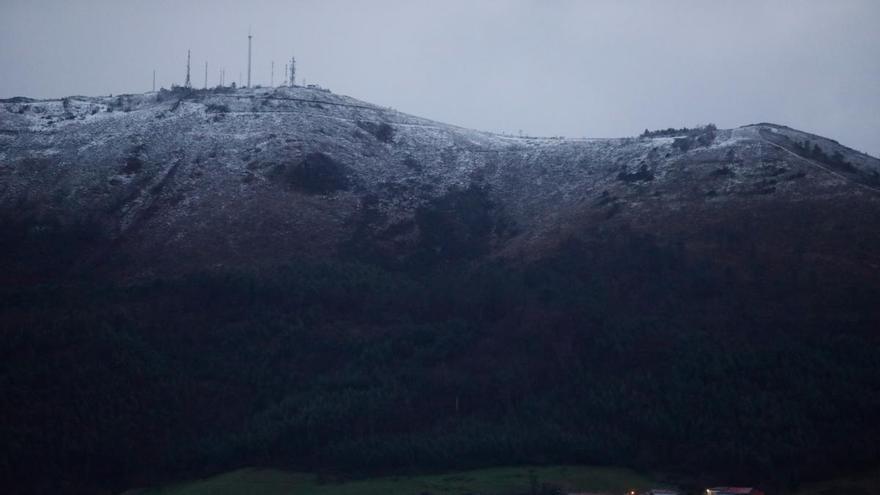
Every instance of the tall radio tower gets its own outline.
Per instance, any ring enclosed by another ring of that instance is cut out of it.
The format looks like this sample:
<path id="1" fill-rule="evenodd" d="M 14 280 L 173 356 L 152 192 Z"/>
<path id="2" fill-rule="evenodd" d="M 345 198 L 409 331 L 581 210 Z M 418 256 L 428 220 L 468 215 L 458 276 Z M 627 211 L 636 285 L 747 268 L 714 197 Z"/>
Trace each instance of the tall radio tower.
<path id="1" fill-rule="evenodd" d="M 185 82 L 184 87 L 189 88 L 191 88 L 190 69 L 190 50 L 188 50 L 187 61 L 187 67 L 186 78 Z"/>
<path id="2" fill-rule="evenodd" d="M 247 79 L 247 87 L 250 88 L 251 86 L 251 51 L 252 37 L 250 28 L 249 26 L 248 41 L 248 56 Z"/>
<path id="3" fill-rule="evenodd" d="M 291 60 L 289 68 L 290 73 L 289 74 L 290 79 L 289 82 L 289 86 L 294 88 L 295 84 L 295 57 L 292 57 Z"/>

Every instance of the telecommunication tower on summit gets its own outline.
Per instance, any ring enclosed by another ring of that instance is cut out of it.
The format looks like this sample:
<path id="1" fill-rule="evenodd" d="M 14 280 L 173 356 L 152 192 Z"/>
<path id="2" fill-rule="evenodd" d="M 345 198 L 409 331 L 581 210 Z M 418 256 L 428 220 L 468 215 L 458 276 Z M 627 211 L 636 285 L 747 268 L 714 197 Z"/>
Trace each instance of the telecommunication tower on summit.
<path id="1" fill-rule="evenodd" d="M 247 87 L 250 88 L 251 86 L 251 53 L 252 37 L 250 28 L 249 26 L 248 39 L 248 56 L 247 79 Z"/>
<path id="2" fill-rule="evenodd" d="M 190 69 L 190 50 L 188 50 L 187 59 L 187 65 L 186 78 L 185 82 L 184 87 L 189 88 L 191 88 Z"/>

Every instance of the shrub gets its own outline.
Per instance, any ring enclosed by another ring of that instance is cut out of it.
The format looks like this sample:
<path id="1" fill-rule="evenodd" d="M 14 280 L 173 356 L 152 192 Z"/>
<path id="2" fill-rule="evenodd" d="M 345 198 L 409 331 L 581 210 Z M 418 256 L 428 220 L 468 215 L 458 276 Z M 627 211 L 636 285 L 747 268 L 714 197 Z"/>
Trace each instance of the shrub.
<path id="1" fill-rule="evenodd" d="M 358 121 L 356 125 L 367 132 L 368 132 L 381 142 L 385 143 L 389 143 L 393 141 L 394 133 L 394 128 L 386 122 L 378 123 L 366 121 Z"/>
<path id="2" fill-rule="evenodd" d="M 206 113 L 228 113 L 230 110 L 228 106 L 224 104 L 211 103 L 206 106 Z"/>
<path id="3" fill-rule="evenodd" d="M 272 169 L 272 177 L 282 180 L 286 185 L 311 194 L 325 194 L 340 190 L 345 190 L 349 188 L 348 167 L 323 153 L 315 152 L 307 155 L 300 162 L 281 164 Z"/>
<path id="4" fill-rule="evenodd" d="M 702 134 L 714 134 L 717 130 L 717 125 L 710 123 L 704 126 L 699 126 L 692 128 L 683 127 L 678 129 L 670 127 L 670 128 L 651 131 L 652 130 L 647 129 L 639 136 L 643 138 L 656 137 L 671 137 L 684 135 L 690 137 L 695 137 Z"/>
<path id="5" fill-rule="evenodd" d="M 620 172 L 617 177 L 619 180 L 627 182 L 644 181 L 650 181 L 654 179 L 654 174 L 643 162 L 637 171 L 629 173 L 625 170 Z"/>
<path id="6" fill-rule="evenodd" d="M 808 139 L 802 143 L 794 143 L 794 151 L 799 155 L 805 158 L 811 159 L 835 169 L 843 172 L 856 173 L 859 171 L 853 165 L 846 160 L 843 154 L 838 149 L 830 156 L 816 143 L 812 143 Z"/>

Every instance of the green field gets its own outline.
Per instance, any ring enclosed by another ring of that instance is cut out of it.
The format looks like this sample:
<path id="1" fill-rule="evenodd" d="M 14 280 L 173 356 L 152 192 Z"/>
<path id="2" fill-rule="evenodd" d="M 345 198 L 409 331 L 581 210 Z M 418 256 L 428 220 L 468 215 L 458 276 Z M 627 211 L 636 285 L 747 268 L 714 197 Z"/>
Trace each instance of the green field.
<path id="1" fill-rule="evenodd" d="M 530 493 L 533 483 L 555 485 L 567 491 L 589 491 L 610 493 L 614 494 L 660 486 L 645 477 L 626 469 L 569 466 L 551 466 L 547 467 L 508 467 L 485 469 L 435 475 L 385 477 L 339 482 L 322 482 L 316 475 L 261 469 L 242 469 L 203 480 L 154 489 L 128 491 L 125 495 L 282 495 L 420 495 L 428 493 L 438 495 L 492 494 L 497 495 Z"/>

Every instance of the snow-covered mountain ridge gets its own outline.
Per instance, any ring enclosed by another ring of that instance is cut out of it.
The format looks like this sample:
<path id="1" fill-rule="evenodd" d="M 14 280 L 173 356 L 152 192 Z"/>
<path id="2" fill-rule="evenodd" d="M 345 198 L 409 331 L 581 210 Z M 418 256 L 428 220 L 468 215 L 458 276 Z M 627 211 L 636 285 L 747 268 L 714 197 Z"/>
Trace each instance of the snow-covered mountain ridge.
<path id="1" fill-rule="evenodd" d="M 880 216 L 880 160 L 849 149 L 831 140 L 770 123 L 725 130 L 706 129 L 693 135 L 611 139 L 520 138 L 475 131 L 423 119 L 318 89 L 302 88 L 254 89 L 163 92 L 112 97 L 78 97 L 41 101 L 18 98 L 0 102 L 0 218 L 7 226 L 7 252 L 27 251 L 42 238 L 88 246 L 86 260 L 78 256 L 73 266 L 106 267 L 128 276 L 206 268 L 271 265 L 295 257 L 354 255 L 403 262 L 418 252 L 436 262 L 497 256 L 535 258 L 567 239 L 620 228 L 660 236 L 691 249 L 727 251 L 738 236 L 761 235 L 758 249 L 776 250 L 780 257 L 797 248 L 813 259 L 861 270 L 877 270 Z M 24 277 L 29 269 L 11 255 L 3 268 Z"/>

